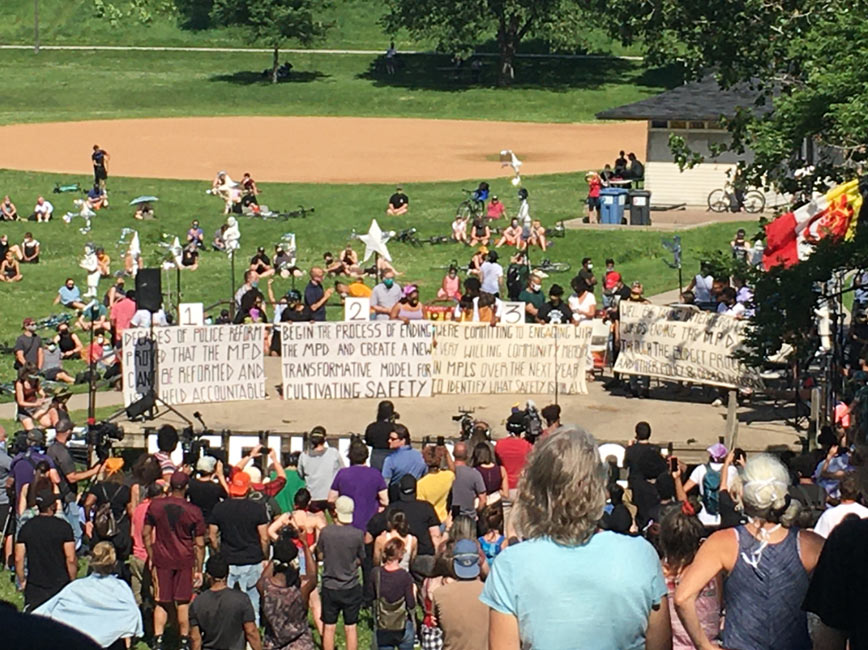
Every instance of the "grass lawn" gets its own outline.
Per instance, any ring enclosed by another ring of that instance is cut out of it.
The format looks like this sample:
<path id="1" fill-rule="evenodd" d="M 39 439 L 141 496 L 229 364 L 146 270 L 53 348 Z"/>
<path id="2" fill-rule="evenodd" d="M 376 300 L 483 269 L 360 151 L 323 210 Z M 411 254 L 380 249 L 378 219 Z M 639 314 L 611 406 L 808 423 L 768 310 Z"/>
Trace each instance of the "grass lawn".
<path id="1" fill-rule="evenodd" d="M 580 122 L 593 120 L 596 112 L 656 94 L 680 82 L 678 72 L 672 69 L 646 70 L 641 63 L 628 61 L 530 59 L 519 62 L 517 84 L 510 90 L 494 88 L 496 60 L 487 60 L 480 85 L 470 85 L 437 68 L 448 65 L 448 56 L 420 55 L 402 57 L 403 64 L 394 76 L 387 76 L 374 55 L 289 55 L 294 67 L 292 80 L 275 85 L 262 78 L 261 72 L 270 65 L 270 54 L 238 53 L 43 51 L 38 56 L 29 51 L 5 51 L 0 59 L 0 75 L 4 80 L 3 100 L 0 104 L 0 124 L 25 122 L 146 117 L 233 115 L 336 115 L 476 119 L 545 122 Z"/>
<path id="2" fill-rule="evenodd" d="M 133 3 L 126 0 L 40 0 L 40 37 L 43 44 L 82 44 L 160 46 L 225 47 L 250 47 L 240 29 L 195 28 L 202 26 L 200 20 L 189 24 L 163 8 L 174 4 L 169 0 L 141 0 L 135 4 L 145 7 L 145 12 L 132 11 Z M 333 3 L 321 18 L 333 25 L 323 40 L 313 44 L 313 48 L 385 50 L 390 40 L 377 22 L 385 12 L 385 3 L 381 0 L 342 0 Z M 34 32 L 34 4 L 32 0 L 5 0 L 3 6 L 3 20 L 0 26 L 0 43 L 32 44 Z M 600 27 L 589 26 L 582 35 L 582 42 L 577 44 L 577 52 L 637 54 L 640 48 L 622 46 Z M 398 50 L 431 50 L 436 44 L 429 39 L 414 39 L 401 30 L 394 38 Z M 481 34 L 480 50 L 496 52 L 496 45 L 493 41 L 495 23 L 489 33 Z M 530 41 L 522 45 L 522 52 L 544 52 L 549 50 L 543 43 Z M 111 20 L 111 10 L 99 12 L 99 6 L 113 5 L 125 15 L 119 19 Z M 288 47 L 301 47 L 299 43 L 289 42 Z"/>
<path id="3" fill-rule="evenodd" d="M 17 284 L 0 284 L 0 342 L 12 344 L 24 317 L 40 318 L 63 311 L 51 303 L 67 275 L 74 278 L 83 289 L 86 275 L 78 266 L 86 242 L 104 247 L 118 269 L 122 251 L 118 244 L 122 227 L 138 227 L 146 264 L 157 264 L 162 257 L 157 243 L 164 232 L 183 238 L 192 218 L 198 218 L 209 240 L 223 221 L 221 201 L 203 193 L 209 182 L 110 178 L 109 187 L 112 208 L 100 212 L 89 235 L 79 233 L 80 219 L 67 226 L 58 216 L 72 207 L 73 194 L 49 195 L 57 210 L 56 218 L 48 224 L 21 222 L 0 224 L 12 243 L 20 242 L 25 231 L 31 231 L 43 245 L 39 266 L 22 265 L 23 281 Z M 385 230 L 416 227 L 421 236 L 448 234 L 455 209 L 468 182 L 409 184 L 404 188 L 412 200 L 409 214 L 399 218 L 385 217 L 382 211 L 393 187 L 371 185 L 263 184 L 262 202 L 280 210 L 302 205 L 315 208 L 315 213 L 305 219 L 270 221 L 240 217 L 242 249 L 236 260 L 236 285 L 231 284 L 229 261 L 224 253 L 203 252 L 198 271 L 181 273 L 182 300 L 210 304 L 229 299 L 256 247 L 265 246 L 270 252 L 285 232 L 296 233 L 300 266 L 305 269 L 321 261 L 324 250 L 336 253 L 348 242 L 352 230 L 366 232 L 373 215 Z M 570 230 L 546 255 L 554 261 L 569 261 L 573 270 L 548 279 L 567 287 L 583 256 L 592 256 L 600 270 L 606 257 L 613 256 L 626 282 L 642 279 L 649 295 L 677 287 L 677 274 L 663 263 L 670 256 L 661 244 L 661 232 Z M 399 280 L 419 284 L 423 301 L 433 299 L 444 272 L 433 268 L 455 259 L 465 265 L 471 254 L 468 248 L 454 244 L 416 248 L 394 241 L 388 245 L 396 268 L 405 274 Z M 524 178 L 530 193 L 532 214 L 547 226 L 579 215 L 586 189 L 581 175 L 562 174 Z M 48 193 L 56 181 L 87 181 L 87 177 L 67 177 L 50 174 L 0 171 L 0 194 L 10 193 L 21 209 L 29 207 L 37 193 Z M 725 247 L 737 226 L 730 223 L 683 232 L 685 278 L 690 278 L 703 251 Z M 162 199 L 156 204 L 157 220 L 136 223 L 127 202 L 139 194 L 154 194 Z M 506 178 L 491 181 L 492 191 L 503 199 L 509 213 L 515 214 L 518 198 Z M 273 288 L 278 297 L 292 286 L 291 280 L 277 279 Z M 163 274 L 163 290 L 175 290 L 175 273 Z M 0 363 L 0 380 L 7 381 L 12 377 L 11 363 Z M 332 319 L 343 313 L 337 303 L 329 311 Z M 102 280 L 100 292 L 108 290 L 109 280 Z M 296 284 L 303 289 L 304 279 Z"/>

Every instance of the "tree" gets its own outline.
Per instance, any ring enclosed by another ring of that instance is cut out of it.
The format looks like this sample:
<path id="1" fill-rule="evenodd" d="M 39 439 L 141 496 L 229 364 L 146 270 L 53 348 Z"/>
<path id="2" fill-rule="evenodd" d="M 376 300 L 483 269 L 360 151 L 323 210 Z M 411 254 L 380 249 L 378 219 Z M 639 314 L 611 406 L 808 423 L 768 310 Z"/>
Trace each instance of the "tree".
<path id="1" fill-rule="evenodd" d="M 307 46 L 325 34 L 330 25 L 316 18 L 327 6 L 327 0 L 214 0 L 212 11 L 213 23 L 226 26 L 239 25 L 247 28 L 252 43 L 264 43 L 273 48 L 272 83 L 278 83 L 279 49 L 287 39 L 294 39 Z"/>
<path id="2" fill-rule="evenodd" d="M 522 40 L 533 35 L 555 45 L 576 44 L 583 14 L 578 4 L 569 0 L 386 0 L 388 12 L 381 22 L 390 34 L 401 28 L 407 29 L 415 38 L 430 38 L 436 41 L 438 50 L 464 57 L 470 55 L 478 44 L 495 28 L 499 54 L 498 85 L 505 86 L 511 84 L 515 74 L 514 59 Z"/>

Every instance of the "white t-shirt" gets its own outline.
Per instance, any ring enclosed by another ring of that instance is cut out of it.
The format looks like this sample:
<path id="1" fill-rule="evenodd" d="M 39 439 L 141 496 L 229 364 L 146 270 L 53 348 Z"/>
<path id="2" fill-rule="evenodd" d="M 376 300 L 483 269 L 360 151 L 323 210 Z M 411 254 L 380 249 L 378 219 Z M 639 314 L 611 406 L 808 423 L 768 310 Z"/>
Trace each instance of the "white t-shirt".
<path id="1" fill-rule="evenodd" d="M 853 514 L 857 515 L 860 519 L 864 519 L 868 518 L 868 508 L 854 502 L 855 503 L 843 503 L 827 510 L 820 517 L 813 531 L 826 539 L 847 515 Z"/>
<path id="2" fill-rule="evenodd" d="M 34 213 L 39 214 L 49 214 L 53 212 L 53 205 L 49 201 L 45 200 L 42 205 L 37 203 L 34 208 Z"/>
<path id="3" fill-rule="evenodd" d="M 700 274 L 697 274 L 694 279 L 694 288 L 693 290 L 696 302 L 703 303 L 711 302 L 712 298 L 713 276 L 709 275 L 704 277 Z"/>
<path id="4" fill-rule="evenodd" d="M 568 306 L 573 312 L 573 320 L 579 322 L 591 319 L 586 314 L 590 313 L 596 309 L 596 302 L 594 294 L 590 291 L 586 291 L 580 299 L 575 292 L 568 299 Z"/>
<path id="5" fill-rule="evenodd" d="M 519 211 L 517 217 L 520 223 L 524 229 L 529 229 L 532 224 L 532 220 L 530 215 L 529 206 L 527 200 L 523 200 L 520 204 Z"/>
<path id="6" fill-rule="evenodd" d="M 462 219 L 456 218 L 452 223 L 452 230 L 453 234 L 457 235 L 462 234 L 466 234 L 466 222 Z"/>
<path id="7" fill-rule="evenodd" d="M 728 315 L 735 317 L 744 316 L 746 311 L 746 306 L 742 303 L 737 302 L 731 307 L 730 307 L 723 303 L 718 304 L 718 313 Z"/>
<path id="8" fill-rule="evenodd" d="M 499 283 L 504 273 L 503 268 L 499 263 L 487 261 L 481 265 L 481 274 L 482 278 L 481 287 L 481 291 L 488 293 L 495 294 L 500 291 Z"/>
<path id="9" fill-rule="evenodd" d="M 168 324 L 164 311 L 161 309 L 152 314 L 148 310 L 142 309 L 138 309 L 129 323 L 131 327 L 149 327 L 153 319 L 153 326 L 167 326 Z"/>
<path id="10" fill-rule="evenodd" d="M 699 489 L 700 495 L 704 495 L 704 484 L 703 480 L 707 472 L 706 462 L 695 468 L 688 479 L 695 483 Z M 707 512 L 703 503 L 702 508 L 698 516 L 701 523 L 707 526 L 716 526 L 720 525 L 720 514 L 712 515 Z M 730 466 L 728 470 L 728 476 L 725 484 L 727 489 L 731 488 L 733 482 L 737 475 L 737 471 L 734 467 Z M 711 462 L 710 466 L 713 471 L 721 472 L 723 467 L 723 463 Z M 724 487 L 723 477 L 721 477 L 721 487 Z"/>

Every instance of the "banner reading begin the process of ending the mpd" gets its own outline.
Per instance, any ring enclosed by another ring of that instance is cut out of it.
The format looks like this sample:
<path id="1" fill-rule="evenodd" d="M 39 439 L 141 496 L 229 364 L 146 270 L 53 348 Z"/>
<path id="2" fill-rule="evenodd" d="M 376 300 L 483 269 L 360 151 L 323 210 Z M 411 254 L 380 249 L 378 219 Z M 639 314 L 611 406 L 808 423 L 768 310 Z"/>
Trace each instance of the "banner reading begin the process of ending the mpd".
<path id="1" fill-rule="evenodd" d="M 680 307 L 665 307 L 622 301 L 620 305 L 620 350 L 614 370 L 619 373 L 643 375 L 672 380 L 739 389 L 761 390 L 763 386 L 762 379 L 756 370 L 747 366 L 734 357 L 734 353 L 742 349 L 747 322 L 730 316 Z"/>

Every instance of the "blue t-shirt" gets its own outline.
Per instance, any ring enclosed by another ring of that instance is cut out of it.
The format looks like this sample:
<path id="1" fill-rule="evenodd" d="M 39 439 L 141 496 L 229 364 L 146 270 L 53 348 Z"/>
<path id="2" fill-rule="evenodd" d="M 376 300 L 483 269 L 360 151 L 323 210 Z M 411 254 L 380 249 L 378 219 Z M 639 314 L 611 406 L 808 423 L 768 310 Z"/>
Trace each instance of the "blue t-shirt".
<path id="1" fill-rule="evenodd" d="M 480 600 L 496 611 L 514 615 L 518 619 L 522 648 L 553 650 L 577 648 L 593 648 L 597 650 L 642 650 L 645 646 L 645 632 L 651 608 L 667 593 L 658 555 L 645 539 L 605 531 L 596 534 L 585 545 L 577 547 L 562 546 L 544 538 L 527 541 L 509 547 L 499 554 L 493 563 Z"/>
<path id="2" fill-rule="evenodd" d="M 421 453 L 409 446 L 405 445 L 397 449 L 385 459 L 382 472 L 384 479 L 391 484 L 396 483 L 406 474 L 412 474 L 417 480 L 427 473 L 427 466 Z"/>
<path id="3" fill-rule="evenodd" d="M 78 287 L 74 285 L 71 289 L 64 285 L 58 290 L 62 304 L 67 305 L 73 302 L 81 302 L 81 293 Z"/>

